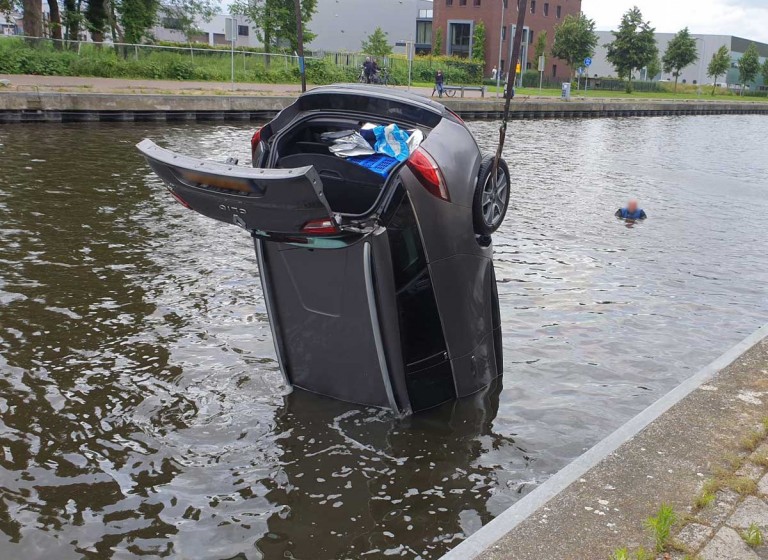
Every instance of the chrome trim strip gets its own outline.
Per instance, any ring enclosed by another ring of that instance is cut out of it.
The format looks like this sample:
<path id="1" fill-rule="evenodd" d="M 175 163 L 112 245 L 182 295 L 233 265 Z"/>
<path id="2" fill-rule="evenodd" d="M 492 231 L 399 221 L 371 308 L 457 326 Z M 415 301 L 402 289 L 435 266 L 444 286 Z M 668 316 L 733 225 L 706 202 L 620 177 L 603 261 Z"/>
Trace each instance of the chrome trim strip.
<path id="1" fill-rule="evenodd" d="M 387 365 L 386 360 L 376 304 L 373 280 L 371 245 L 367 240 L 364 244 L 364 273 L 369 312 L 371 318 L 374 341 L 383 382 L 391 410 L 398 415 L 399 410 L 395 399 Z"/>
<path id="2" fill-rule="evenodd" d="M 256 249 L 257 259 L 261 284 L 268 316 L 268 321 L 273 339 L 273 343 L 279 367 L 285 383 L 289 390 L 293 391 L 293 386 L 287 374 L 285 367 L 285 360 L 281 353 L 282 343 L 277 325 L 278 319 L 272 304 L 271 293 L 269 289 L 267 275 L 263 253 L 263 240 L 254 237 Z"/>

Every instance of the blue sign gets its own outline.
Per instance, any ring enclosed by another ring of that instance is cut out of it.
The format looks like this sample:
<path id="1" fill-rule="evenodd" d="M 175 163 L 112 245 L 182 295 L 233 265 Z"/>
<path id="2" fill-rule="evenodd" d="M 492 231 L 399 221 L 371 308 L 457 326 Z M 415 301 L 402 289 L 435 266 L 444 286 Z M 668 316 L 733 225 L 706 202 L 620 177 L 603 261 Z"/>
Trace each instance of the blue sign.
<path id="1" fill-rule="evenodd" d="M 590 57 L 587 57 L 586 59 L 585 57 L 584 64 L 587 68 L 588 67 L 592 64 L 592 60 Z"/>
<path id="2" fill-rule="evenodd" d="M 578 74 L 581 75 L 584 73 L 584 69 L 583 67 L 579 67 L 577 70 Z"/>

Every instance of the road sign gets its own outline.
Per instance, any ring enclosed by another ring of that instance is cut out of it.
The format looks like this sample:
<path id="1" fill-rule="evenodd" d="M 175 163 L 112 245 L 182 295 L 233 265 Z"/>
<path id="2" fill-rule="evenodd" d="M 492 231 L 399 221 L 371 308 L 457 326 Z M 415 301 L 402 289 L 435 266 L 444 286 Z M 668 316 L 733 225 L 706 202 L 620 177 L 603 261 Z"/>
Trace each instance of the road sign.
<path id="1" fill-rule="evenodd" d="M 584 66 L 588 67 L 592 64 L 592 60 L 590 57 L 586 57 L 584 61 Z"/>
<path id="2" fill-rule="evenodd" d="M 517 63 L 516 68 L 516 73 L 519 75 L 521 71 L 521 64 L 519 63 Z"/>
<path id="3" fill-rule="evenodd" d="M 542 73 L 545 69 L 545 57 L 546 56 L 543 55 L 539 56 L 538 65 L 538 71 Z"/>
<path id="4" fill-rule="evenodd" d="M 231 42 L 236 40 L 237 36 L 237 20 L 234 18 L 227 17 L 229 18 L 225 18 L 225 40 Z"/>
<path id="5" fill-rule="evenodd" d="M 580 76 L 583 75 L 584 71 L 584 69 L 583 67 L 579 67 L 577 70 L 577 71 Z"/>

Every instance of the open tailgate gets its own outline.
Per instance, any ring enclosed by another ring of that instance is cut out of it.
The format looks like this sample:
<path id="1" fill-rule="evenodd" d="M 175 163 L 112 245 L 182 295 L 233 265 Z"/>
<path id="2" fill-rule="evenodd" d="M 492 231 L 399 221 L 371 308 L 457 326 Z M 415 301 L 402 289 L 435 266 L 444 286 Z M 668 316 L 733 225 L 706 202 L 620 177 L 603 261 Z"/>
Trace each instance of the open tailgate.
<path id="1" fill-rule="evenodd" d="M 136 145 L 153 170 L 167 185 L 172 194 L 184 205 L 210 218 L 237 225 L 251 231 L 282 235 L 288 234 L 305 236 L 314 232 L 328 233 L 336 227 L 332 213 L 323 193 L 323 186 L 320 178 L 313 166 L 290 169 L 270 169 L 250 168 L 187 157 L 160 147 L 146 139 Z"/>

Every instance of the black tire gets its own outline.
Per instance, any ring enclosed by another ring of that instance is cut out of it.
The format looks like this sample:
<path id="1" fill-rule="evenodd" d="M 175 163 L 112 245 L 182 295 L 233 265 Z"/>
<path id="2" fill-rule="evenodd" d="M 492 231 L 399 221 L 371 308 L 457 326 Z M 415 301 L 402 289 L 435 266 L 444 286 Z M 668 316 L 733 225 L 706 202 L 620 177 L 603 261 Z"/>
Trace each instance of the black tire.
<path id="1" fill-rule="evenodd" d="M 457 90 L 453 89 L 449 89 L 451 90 L 445 90 L 445 94 L 449 97 L 455 97 Z"/>
<path id="2" fill-rule="evenodd" d="M 482 161 L 474 194 L 472 212 L 475 233 L 479 235 L 490 235 L 496 231 L 503 222 L 509 206 L 511 182 L 509 168 L 503 157 L 499 162 L 497 174 L 497 183 L 494 190 L 492 179 L 495 155 L 485 155 Z"/>

